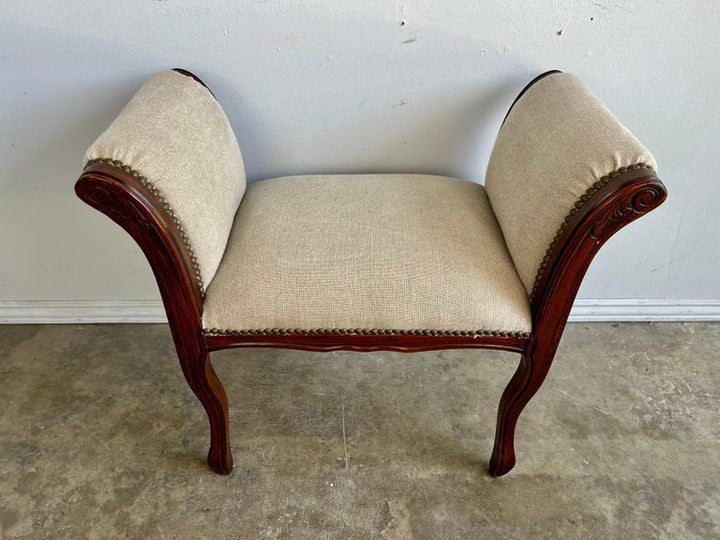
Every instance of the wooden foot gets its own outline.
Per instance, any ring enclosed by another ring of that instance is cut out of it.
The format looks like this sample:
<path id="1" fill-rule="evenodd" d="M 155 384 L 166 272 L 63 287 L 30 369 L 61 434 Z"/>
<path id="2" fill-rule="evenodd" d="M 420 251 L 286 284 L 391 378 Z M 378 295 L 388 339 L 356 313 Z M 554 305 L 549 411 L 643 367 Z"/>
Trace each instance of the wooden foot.
<path id="1" fill-rule="evenodd" d="M 202 351 L 197 354 L 187 355 L 179 354 L 183 372 L 189 385 L 205 409 L 210 423 L 211 441 L 207 460 L 211 469 L 218 474 L 227 475 L 233 470 L 233 459 L 230 446 L 229 435 L 228 406 L 225 391 L 209 360 L 207 351 Z"/>
<path id="2" fill-rule="evenodd" d="M 548 354 L 526 353 L 522 356 L 519 366 L 504 392 L 499 405 L 494 448 L 489 465 L 489 473 L 493 476 L 502 476 L 511 470 L 515 465 L 514 434 L 517 421 L 521 412 L 540 387 L 551 365 L 553 356 Z"/>
<path id="3" fill-rule="evenodd" d="M 211 469 L 216 473 L 222 475 L 228 475 L 232 471 L 234 463 L 229 443 L 225 445 L 225 448 L 217 448 L 211 445 L 208 455 L 207 462 Z"/>

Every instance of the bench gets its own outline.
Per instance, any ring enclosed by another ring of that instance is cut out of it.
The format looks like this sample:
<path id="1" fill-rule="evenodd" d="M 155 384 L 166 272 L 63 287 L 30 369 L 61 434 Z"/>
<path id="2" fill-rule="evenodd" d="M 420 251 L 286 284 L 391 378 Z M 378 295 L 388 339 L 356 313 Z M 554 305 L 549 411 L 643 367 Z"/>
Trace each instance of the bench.
<path id="1" fill-rule="evenodd" d="M 211 433 L 208 464 L 218 474 L 229 474 L 233 465 L 229 435 L 227 397 L 208 357 L 211 351 L 237 347 L 266 347 L 322 351 L 421 351 L 441 349 L 484 348 L 521 353 L 520 364 L 501 397 L 489 474 L 505 475 L 515 465 L 514 434 L 518 416 L 542 383 L 550 367 L 581 280 L 600 246 L 619 229 L 663 203 L 667 190 L 656 175 L 656 160 L 575 75 L 552 71 L 535 78 L 516 99 L 499 132 L 488 167 L 485 186 L 461 179 L 421 174 L 371 174 L 309 175 L 268 179 L 246 185 L 241 151 L 223 110 L 202 81 L 186 70 L 161 71 L 147 81 L 85 155 L 85 168 L 75 186 L 77 196 L 121 225 L 141 247 L 156 277 L 183 373 L 208 415 Z"/>

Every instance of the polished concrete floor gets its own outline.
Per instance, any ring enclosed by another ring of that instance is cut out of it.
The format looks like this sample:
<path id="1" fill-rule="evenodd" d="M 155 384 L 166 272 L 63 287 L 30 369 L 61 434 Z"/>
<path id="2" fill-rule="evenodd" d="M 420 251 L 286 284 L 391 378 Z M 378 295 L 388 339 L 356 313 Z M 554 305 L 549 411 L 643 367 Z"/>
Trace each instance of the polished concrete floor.
<path id="1" fill-rule="evenodd" d="M 204 413 L 183 379 L 166 325 L 0 326 L 0 537 L 5 538 L 553 538 L 710 538 L 720 536 L 720 374 L 720 324 L 569 324 L 548 380 L 520 418 L 517 435 L 518 466 L 504 478 L 494 479 L 485 472 L 491 450 L 497 401 L 517 362 L 517 355 L 485 351 L 449 351 L 415 354 L 312 353 L 261 349 L 218 352 L 212 358 L 229 397 L 235 470 L 228 478 L 213 474 L 204 463 L 209 437 Z"/>

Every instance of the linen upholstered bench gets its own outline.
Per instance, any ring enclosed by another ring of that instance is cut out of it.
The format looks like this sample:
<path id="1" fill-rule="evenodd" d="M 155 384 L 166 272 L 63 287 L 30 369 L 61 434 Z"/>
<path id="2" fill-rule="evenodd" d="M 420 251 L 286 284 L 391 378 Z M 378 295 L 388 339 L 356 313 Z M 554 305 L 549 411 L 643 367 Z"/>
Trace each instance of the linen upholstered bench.
<path id="1" fill-rule="evenodd" d="M 652 156 L 575 76 L 553 71 L 534 79 L 515 101 L 500 130 L 487 171 L 485 186 L 461 179 L 421 174 L 316 175 L 275 178 L 246 185 L 240 149 L 223 110 L 205 85 L 191 73 L 180 69 L 158 73 L 146 82 L 110 126 L 87 151 L 84 171 L 75 185 L 78 196 L 122 226 L 143 249 L 158 284 L 184 375 L 209 416 L 211 436 L 208 464 L 217 473 L 228 474 L 233 466 L 228 427 L 228 407 L 225 392 L 209 361 L 210 351 L 235 347 L 271 347 L 309 350 L 402 351 L 460 348 L 489 348 L 521 353 L 520 364 L 502 396 L 489 472 L 502 476 L 515 465 L 514 432 L 518 416 L 545 379 L 581 281 L 598 248 L 617 230 L 661 204 L 667 195 Z"/>

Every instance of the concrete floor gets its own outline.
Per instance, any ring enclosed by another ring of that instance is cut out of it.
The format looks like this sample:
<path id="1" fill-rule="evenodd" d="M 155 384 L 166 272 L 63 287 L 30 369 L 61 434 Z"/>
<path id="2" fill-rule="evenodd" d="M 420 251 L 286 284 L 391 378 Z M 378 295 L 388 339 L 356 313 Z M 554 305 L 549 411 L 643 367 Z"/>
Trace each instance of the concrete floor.
<path id="1" fill-rule="evenodd" d="M 204 463 L 208 441 L 207 417 L 184 382 L 166 325 L 0 326 L 0 537 L 9 538 L 586 538 L 707 538 L 720 536 L 720 440 L 718 372 L 720 324 L 570 324 L 547 381 L 521 418 L 517 435 L 518 465 L 508 476 L 494 480 L 486 473 L 499 397 L 516 366 L 517 355 L 487 351 L 448 351 L 407 355 L 396 353 L 311 353 L 262 349 L 215 352 L 213 359 L 230 401 L 235 470 L 228 478 L 214 475 Z"/>

